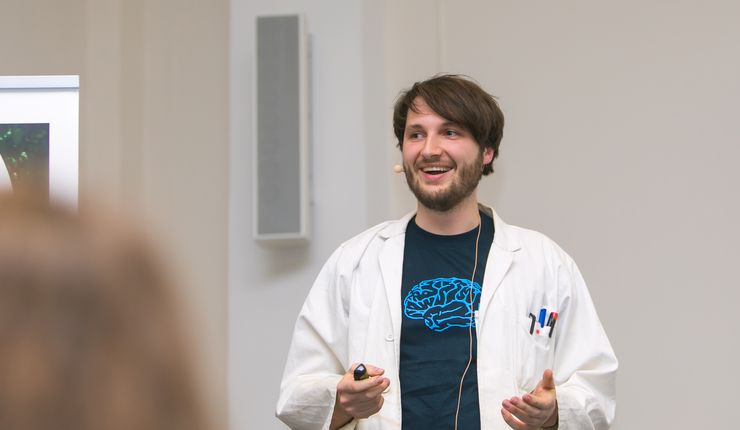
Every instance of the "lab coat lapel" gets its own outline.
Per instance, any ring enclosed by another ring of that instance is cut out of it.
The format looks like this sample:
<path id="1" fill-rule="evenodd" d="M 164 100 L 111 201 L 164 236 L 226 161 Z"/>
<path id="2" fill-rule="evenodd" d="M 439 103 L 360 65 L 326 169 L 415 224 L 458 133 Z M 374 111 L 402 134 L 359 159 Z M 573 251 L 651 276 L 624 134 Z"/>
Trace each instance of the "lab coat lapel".
<path id="1" fill-rule="evenodd" d="M 497 290 L 500 286 L 513 261 L 515 252 L 521 249 L 519 243 L 512 234 L 511 227 L 504 223 L 495 211 L 487 207 L 480 205 L 482 210 L 492 216 L 495 230 L 493 242 L 490 249 L 485 271 L 477 322 L 477 328 L 479 339 L 484 325 L 486 313 L 489 308 Z"/>
<path id="2" fill-rule="evenodd" d="M 480 314 L 477 321 L 483 321 L 486 313 L 495 294 L 508 270 L 513 260 L 513 252 L 504 250 L 493 244 L 490 250 L 484 278 L 479 309 Z M 477 324 L 478 337 L 480 338 L 483 324 Z"/>
<path id="3" fill-rule="evenodd" d="M 401 288 L 403 264 L 403 259 L 405 236 L 402 234 L 390 236 L 386 241 L 379 258 L 379 263 L 383 282 L 385 289 L 395 340 L 400 339 L 401 323 Z"/>

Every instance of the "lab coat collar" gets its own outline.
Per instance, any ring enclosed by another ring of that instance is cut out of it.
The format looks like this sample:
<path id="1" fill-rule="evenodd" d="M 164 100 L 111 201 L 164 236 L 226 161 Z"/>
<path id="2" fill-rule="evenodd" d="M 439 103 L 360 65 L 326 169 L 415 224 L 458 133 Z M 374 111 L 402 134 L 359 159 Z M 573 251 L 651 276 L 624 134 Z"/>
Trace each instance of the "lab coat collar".
<path id="1" fill-rule="evenodd" d="M 399 220 L 389 222 L 378 232 L 379 236 L 385 240 L 384 248 L 379 257 L 379 262 L 388 305 L 393 333 L 392 339 L 400 340 L 402 310 L 400 293 L 403 267 L 404 235 L 409 221 L 416 212 L 410 212 Z M 504 223 L 492 208 L 479 204 L 481 210 L 493 217 L 495 231 L 493 244 L 490 251 L 484 277 L 485 281 L 479 309 L 479 317 L 484 318 L 495 293 L 512 263 L 514 255 L 521 247 L 516 234 L 515 228 Z M 398 365 L 400 350 L 400 344 L 397 340 L 395 344 L 396 354 L 396 365 Z M 481 320 L 477 329 L 480 333 L 483 325 Z"/>
<path id="2" fill-rule="evenodd" d="M 479 203 L 479 209 L 493 218 L 495 231 L 494 238 L 494 244 L 500 249 L 511 252 L 518 251 L 521 247 L 520 243 L 512 233 L 513 228 L 504 222 L 492 208 Z M 399 220 L 390 222 L 379 232 L 379 235 L 385 239 L 404 234 L 409 221 L 417 212 L 413 211 L 408 213 Z"/>

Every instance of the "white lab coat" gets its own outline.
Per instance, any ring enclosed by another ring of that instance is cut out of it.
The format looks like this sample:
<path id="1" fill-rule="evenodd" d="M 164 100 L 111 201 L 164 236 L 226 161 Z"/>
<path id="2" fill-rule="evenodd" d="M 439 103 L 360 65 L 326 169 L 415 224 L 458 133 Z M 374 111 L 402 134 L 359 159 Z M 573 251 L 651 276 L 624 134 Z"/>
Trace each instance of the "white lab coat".
<path id="1" fill-rule="evenodd" d="M 581 275 L 573 260 L 551 240 L 539 233 L 505 224 L 491 209 L 481 206 L 493 216 L 495 232 L 486 267 L 477 319 L 477 364 L 481 425 L 486 430 L 510 429 L 500 414 L 502 400 L 533 390 L 546 368 L 553 368 L 556 386 L 561 430 L 608 429 L 615 413 L 615 378 L 618 364 Z M 398 374 L 401 324 L 401 284 L 406 226 L 412 214 L 401 219 L 377 225 L 341 245 L 327 261 L 317 278 L 298 317 L 283 377 L 276 415 L 292 429 L 328 429 L 335 401 L 337 383 L 352 363 L 363 362 L 383 368 L 390 381 L 382 410 L 367 419 L 353 420 L 346 428 L 388 430 L 401 429 L 401 406 Z M 543 306 L 559 313 L 552 337 L 530 335 L 530 313 L 537 314 Z"/>

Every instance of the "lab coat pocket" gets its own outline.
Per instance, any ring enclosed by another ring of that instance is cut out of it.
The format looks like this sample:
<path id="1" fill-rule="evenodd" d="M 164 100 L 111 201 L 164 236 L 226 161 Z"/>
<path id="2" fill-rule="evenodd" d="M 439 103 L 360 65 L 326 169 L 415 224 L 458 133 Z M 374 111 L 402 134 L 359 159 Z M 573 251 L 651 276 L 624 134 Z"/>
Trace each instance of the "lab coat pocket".
<path id="1" fill-rule="evenodd" d="M 531 330 L 532 325 L 530 319 L 527 319 L 518 324 L 517 335 L 515 370 L 518 388 L 523 392 L 528 392 L 533 390 L 541 379 L 544 371 L 550 366 L 551 360 L 552 339 L 548 335 L 549 330 Z"/>

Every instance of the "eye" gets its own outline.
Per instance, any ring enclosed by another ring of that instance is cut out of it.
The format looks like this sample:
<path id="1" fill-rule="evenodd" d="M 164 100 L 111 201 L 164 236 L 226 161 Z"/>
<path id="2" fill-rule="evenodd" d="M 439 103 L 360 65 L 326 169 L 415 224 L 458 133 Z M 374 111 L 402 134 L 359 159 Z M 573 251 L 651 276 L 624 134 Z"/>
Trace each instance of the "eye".
<path id="1" fill-rule="evenodd" d="M 416 140 L 423 139 L 423 134 L 420 132 L 416 131 L 412 131 L 407 134 L 407 139 L 412 140 Z"/>
<path id="2" fill-rule="evenodd" d="M 447 137 L 453 138 L 458 137 L 462 134 L 457 131 L 458 130 L 452 129 L 447 129 L 444 131 L 444 135 Z"/>

